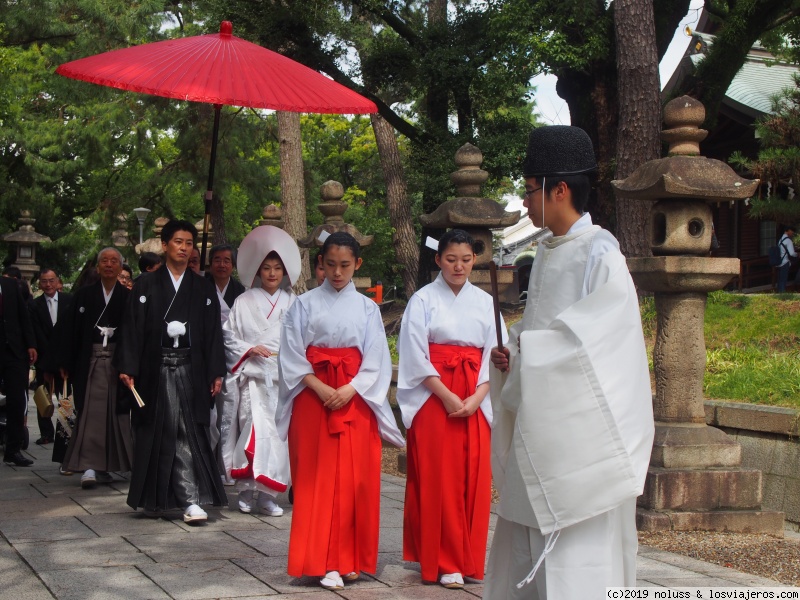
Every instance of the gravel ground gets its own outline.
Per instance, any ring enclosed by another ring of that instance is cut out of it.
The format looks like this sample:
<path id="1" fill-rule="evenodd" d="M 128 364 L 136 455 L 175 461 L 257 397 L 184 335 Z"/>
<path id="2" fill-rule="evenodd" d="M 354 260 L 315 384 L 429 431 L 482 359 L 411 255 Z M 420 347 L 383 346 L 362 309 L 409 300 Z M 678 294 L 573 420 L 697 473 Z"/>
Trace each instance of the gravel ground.
<path id="1" fill-rule="evenodd" d="M 639 539 L 641 544 L 708 562 L 750 574 L 773 579 L 787 585 L 800 586 L 800 536 L 794 534 L 782 539 L 760 534 L 747 534 L 700 532 L 665 532 L 651 533 L 639 532 Z"/>
<path id="2" fill-rule="evenodd" d="M 742 572 L 772 579 L 788 585 L 800 586 L 800 534 L 791 534 L 783 539 L 765 535 L 703 532 L 639 532 L 639 540 L 641 544 L 726 567 Z M 405 450 L 386 446 L 383 450 L 383 472 L 398 476 L 404 476 L 397 468 L 397 456 Z M 497 493 L 493 487 L 493 502 L 497 502 Z"/>

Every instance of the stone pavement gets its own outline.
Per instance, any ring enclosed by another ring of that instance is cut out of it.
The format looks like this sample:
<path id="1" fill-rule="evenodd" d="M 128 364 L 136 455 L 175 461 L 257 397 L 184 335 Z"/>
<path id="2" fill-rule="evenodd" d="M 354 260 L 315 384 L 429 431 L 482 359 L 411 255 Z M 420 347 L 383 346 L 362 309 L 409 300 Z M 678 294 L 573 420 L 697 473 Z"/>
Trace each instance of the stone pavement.
<path id="1" fill-rule="evenodd" d="M 337 593 L 320 589 L 315 578 L 292 578 L 285 573 L 292 510 L 285 497 L 278 498 L 286 513 L 277 518 L 253 514 L 246 515 L 231 509 L 210 509 L 208 523 L 189 527 L 177 514 L 171 519 L 149 519 L 125 505 L 128 481 L 116 473 L 114 483 L 82 491 L 78 475 L 60 476 L 57 464 L 50 462 L 51 444 L 43 448 L 32 444 L 26 454 L 37 461 L 29 469 L 0 464 L 0 600 L 52 599 L 161 599 L 260 598 L 269 596 L 289 600 L 321 600 L 335 597 L 357 600 L 480 598 L 483 587 L 480 582 L 470 582 L 460 591 L 420 583 L 418 565 L 402 561 L 402 515 L 405 479 L 384 474 L 382 478 L 381 521 L 378 570 L 375 576 L 366 576 Z M 639 586 L 697 586 L 720 587 L 743 586 L 778 587 L 776 582 L 651 548 L 641 546 L 637 565 Z M 233 488 L 227 488 L 232 508 L 236 499 Z M 497 517 L 491 519 L 492 531 Z"/>

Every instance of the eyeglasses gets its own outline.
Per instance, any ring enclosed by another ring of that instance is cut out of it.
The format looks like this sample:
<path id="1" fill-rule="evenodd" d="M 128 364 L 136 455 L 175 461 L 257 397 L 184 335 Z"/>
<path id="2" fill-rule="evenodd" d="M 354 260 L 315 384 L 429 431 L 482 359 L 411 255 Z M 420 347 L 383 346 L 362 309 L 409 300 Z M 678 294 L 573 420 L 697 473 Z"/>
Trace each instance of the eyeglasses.
<path id="1" fill-rule="evenodd" d="M 524 191 L 524 195 L 525 197 L 529 197 L 531 196 L 538 191 L 544 189 L 541 187 L 540 187 L 530 190 L 526 190 Z"/>

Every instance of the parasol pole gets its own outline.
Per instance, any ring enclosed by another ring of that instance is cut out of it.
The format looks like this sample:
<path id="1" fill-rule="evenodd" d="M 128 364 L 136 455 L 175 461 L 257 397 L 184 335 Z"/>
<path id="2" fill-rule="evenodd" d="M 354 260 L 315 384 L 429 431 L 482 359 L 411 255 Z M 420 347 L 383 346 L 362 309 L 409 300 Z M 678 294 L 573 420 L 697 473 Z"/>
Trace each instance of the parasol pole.
<path id="1" fill-rule="evenodd" d="M 214 120 L 208 179 L 207 190 L 205 196 L 205 208 L 204 223 L 202 241 L 200 252 L 200 263 L 201 271 L 205 272 L 206 256 L 206 248 L 210 221 L 211 205 L 213 197 L 213 190 L 214 174 L 218 141 L 219 128 L 220 124 L 221 104 L 214 104 Z"/>
<path id="2" fill-rule="evenodd" d="M 493 302 L 497 340 L 497 349 L 502 351 L 503 347 L 500 310 L 499 303 L 499 297 L 497 277 L 497 267 L 495 262 L 492 259 L 489 264 L 490 270 L 491 293 Z"/>

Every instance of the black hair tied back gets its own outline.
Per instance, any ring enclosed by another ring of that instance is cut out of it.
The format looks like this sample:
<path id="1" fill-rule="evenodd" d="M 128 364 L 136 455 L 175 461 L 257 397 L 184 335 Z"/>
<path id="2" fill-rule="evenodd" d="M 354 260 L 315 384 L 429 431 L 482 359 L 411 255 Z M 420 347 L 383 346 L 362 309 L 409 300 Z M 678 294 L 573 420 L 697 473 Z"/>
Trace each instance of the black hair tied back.
<path id="1" fill-rule="evenodd" d="M 322 247 L 321 253 L 324 258 L 331 246 L 347 247 L 351 249 L 353 255 L 356 260 L 360 257 L 360 246 L 354 237 L 348 233 L 344 232 L 335 232 L 327 237 Z"/>
<path id="2" fill-rule="evenodd" d="M 440 238 L 438 246 L 437 254 L 440 258 L 450 244 L 468 244 L 474 253 L 476 252 L 474 239 L 466 231 L 459 229 L 452 229 L 448 231 Z"/>

